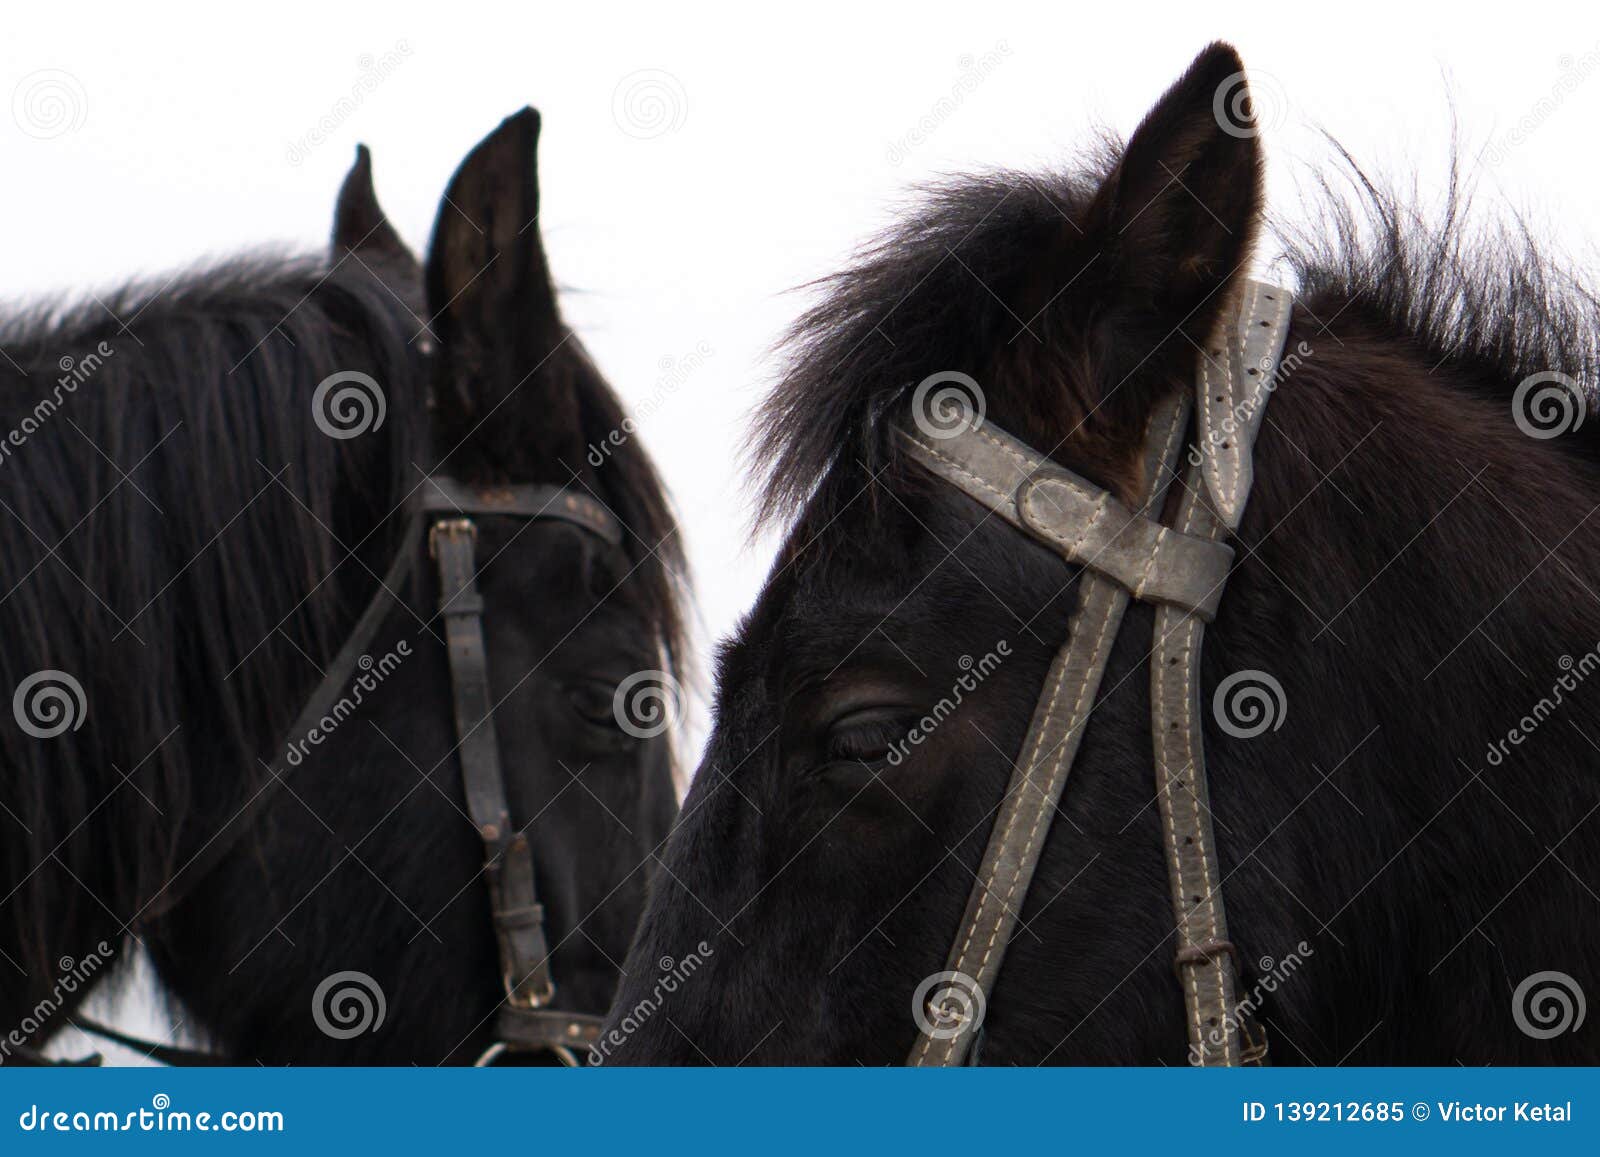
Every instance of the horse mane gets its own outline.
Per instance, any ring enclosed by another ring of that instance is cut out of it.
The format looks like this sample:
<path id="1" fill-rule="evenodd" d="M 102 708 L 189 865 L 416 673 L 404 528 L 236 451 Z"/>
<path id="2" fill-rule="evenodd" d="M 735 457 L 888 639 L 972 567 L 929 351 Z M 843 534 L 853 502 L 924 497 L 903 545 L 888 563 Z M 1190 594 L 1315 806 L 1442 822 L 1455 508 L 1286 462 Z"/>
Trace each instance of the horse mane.
<path id="1" fill-rule="evenodd" d="M 846 269 L 811 284 L 824 295 L 781 339 L 782 367 L 778 382 L 758 410 L 748 451 L 759 477 L 755 525 L 771 526 L 803 510 L 806 524 L 825 525 L 851 504 L 872 508 L 877 485 L 908 482 L 883 420 L 922 377 L 955 368 L 981 378 L 987 351 L 1003 348 L 1023 329 L 1017 315 L 984 287 L 1023 286 L 1049 235 L 1081 220 L 1095 190 L 1116 165 L 1122 145 L 1108 136 L 1072 171 L 1039 175 L 997 170 L 925 185 L 903 221 L 861 251 Z M 1356 195 L 1350 198 L 1323 175 L 1307 208 L 1310 225 L 1275 223 L 1260 249 L 1276 243 L 1304 306 L 1316 320 L 1361 318 L 1422 349 L 1432 365 L 1461 371 L 1449 376 L 1498 401 L 1508 401 L 1518 381 L 1537 371 L 1559 370 L 1580 382 L 1593 403 L 1600 378 L 1600 306 L 1581 280 L 1547 258 L 1524 221 L 1502 224 L 1476 218 L 1453 162 L 1442 212 L 1431 215 L 1363 171 L 1336 145 Z M 1600 434 L 1591 423 L 1557 442 L 1600 454 Z M 1083 379 L 1082 366 L 1068 363 L 1041 377 L 1048 383 Z M 1022 405 L 1049 405 L 1048 398 L 1028 398 Z M 1068 349 L 1066 358 L 1090 357 Z"/>
<path id="2" fill-rule="evenodd" d="M 0 682 L 8 693 L 41 669 L 65 672 L 83 688 L 86 726 L 43 740 L 9 724 L 0 731 L 0 802 L 11 815 L 5 853 L 6 878 L 27 882 L 9 899 L 25 945 L 43 945 L 77 905 L 105 904 L 126 919 L 173 866 L 175 834 L 204 798 L 214 800 L 217 767 L 250 767 L 293 718 L 296 688 L 310 691 L 370 593 L 371 577 L 345 561 L 347 544 L 378 574 L 398 542 L 401 503 L 424 452 L 424 380 L 410 339 L 416 328 L 405 306 L 361 268 L 261 254 L 181 274 L 165 286 L 135 284 L 77 306 L 50 302 L 20 313 L 0 330 L 0 422 L 10 430 L 0 463 L 0 517 L 12 523 L 0 565 Z M 310 421 L 313 391 L 329 374 L 356 368 L 383 386 L 389 409 L 381 435 L 337 441 Z M 52 857 L 83 882 L 83 889 L 51 892 L 37 868 Z M 177 732 L 182 720 L 207 718 L 206 752 Z M 93 814 L 95 839 L 70 838 Z"/>
<path id="3" fill-rule="evenodd" d="M 1317 174 L 1305 224 L 1277 223 L 1274 230 L 1301 301 L 1322 324 L 1339 314 L 1362 318 L 1424 349 L 1431 369 L 1452 368 L 1451 379 L 1497 403 L 1508 402 L 1516 385 L 1531 374 L 1555 370 L 1577 381 L 1591 407 L 1600 396 L 1600 303 L 1582 275 L 1550 258 L 1532 226 L 1520 215 L 1508 218 L 1476 213 L 1473 188 L 1462 181 L 1460 155 L 1453 153 L 1438 209 L 1425 212 L 1419 194 L 1397 192 L 1392 182 L 1369 174 L 1335 141 L 1339 163 L 1334 170 L 1353 190 L 1353 196 L 1341 194 L 1328 173 Z M 1549 446 L 1600 454 L 1600 433 L 1587 423 Z"/>
<path id="4" fill-rule="evenodd" d="M 65 672 L 83 687 L 87 722 L 54 738 L 37 738 L 9 721 L 0 731 L 0 872 L 19 885 L 0 901 L 30 956 L 55 940 L 47 932 L 73 926 L 73 911 L 102 904 L 128 919 L 193 848 L 179 846 L 179 833 L 220 823 L 264 774 L 256 760 L 275 745 L 352 627 L 400 544 L 409 498 L 444 446 L 430 445 L 427 360 L 417 351 L 421 286 L 393 289 L 364 264 L 262 253 L 123 288 L 77 304 L 51 300 L 14 313 L 0 328 L 0 518 L 12 524 L 0 565 L 0 686 L 8 696 L 36 671 Z M 670 667 L 683 662 L 682 551 L 664 491 L 644 451 L 630 440 L 584 481 L 629 527 L 630 580 L 616 594 L 656 629 Z M 623 408 L 573 338 L 548 359 L 526 389 L 575 397 L 584 439 L 597 444 L 624 422 Z M 383 426 L 348 440 L 329 437 L 313 420 L 313 392 L 329 375 L 354 369 L 378 381 L 387 402 Z M 42 957 L 24 962 L 34 976 L 50 976 L 55 965 Z M 180 733 L 181 722 L 207 719 L 204 737 Z M 42 865 L 53 858 L 83 886 Z"/>

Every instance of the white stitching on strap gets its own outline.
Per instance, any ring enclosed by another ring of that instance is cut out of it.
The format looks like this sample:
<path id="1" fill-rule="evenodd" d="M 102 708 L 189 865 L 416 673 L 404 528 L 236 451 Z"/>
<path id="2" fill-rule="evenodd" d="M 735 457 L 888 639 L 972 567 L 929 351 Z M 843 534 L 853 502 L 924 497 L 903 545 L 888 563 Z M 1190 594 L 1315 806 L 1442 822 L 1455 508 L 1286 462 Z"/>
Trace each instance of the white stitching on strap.
<path id="1" fill-rule="evenodd" d="M 920 439 L 915 439 L 915 444 L 920 450 L 945 463 L 953 472 L 957 473 L 987 493 L 996 497 L 1004 505 L 1009 506 L 1012 502 L 1012 497 L 995 487 L 983 478 L 968 471 L 961 463 Z"/>

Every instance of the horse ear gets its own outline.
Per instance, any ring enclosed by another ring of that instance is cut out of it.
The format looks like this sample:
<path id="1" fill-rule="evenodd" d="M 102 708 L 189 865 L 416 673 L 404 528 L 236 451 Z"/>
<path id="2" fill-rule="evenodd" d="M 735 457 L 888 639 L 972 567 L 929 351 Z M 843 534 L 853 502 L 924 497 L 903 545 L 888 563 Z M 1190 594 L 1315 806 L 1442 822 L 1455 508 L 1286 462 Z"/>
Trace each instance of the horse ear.
<path id="1" fill-rule="evenodd" d="M 356 159 L 342 185 L 336 203 L 331 243 L 333 261 L 337 262 L 349 255 L 371 255 L 403 264 L 413 270 L 417 268 L 416 260 L 388 221 L 377 199 L 373 183 L 370 150 L 364 145 L 358 145 Z"/>
<path id="2" fill-rule="evenodd" d="M 536 110 L 527 107 L 505 120 L 469 153 L 454 175 L 441 204 L 426 265 L 425 282 L 433 332 L 439 344 L 435 384 L 435 421 L 448 441 L 453 427 L 472 432 L 475 442 L 493 441 L 495 431 L 478 425 L 516 392 L 517 410 L 498 413 L 492 427 L 505 430 L 519 425 L 515 418 L 530 405 L 538 407 L 537 427 L 547 430 L 577 423 L 573 392 L 545 388 L 543 377 L 530 381 L 570 336 L 561 320 L 539 229 L 540 200 L 535 157 L 541 124 Z"/>
<path id="3" fill-rule="evenodd" d="M 1197 343 L 1206 342 L 1230 294 L 1226 292 L 1249 260 L 1261 212 L 1263 189 L 1258 133 L 1239 54 L 1220 41 L 1207 47 L 1157 103 L 1130 138 L 1120 160 L 1097 193 L 1088 214 L 1088 233 L 1106 260 L 1097 277 L 1110 289 L 1108 306 L 1117 313 L 1136 309 L 1158 334 L 1181 328 Z"/>

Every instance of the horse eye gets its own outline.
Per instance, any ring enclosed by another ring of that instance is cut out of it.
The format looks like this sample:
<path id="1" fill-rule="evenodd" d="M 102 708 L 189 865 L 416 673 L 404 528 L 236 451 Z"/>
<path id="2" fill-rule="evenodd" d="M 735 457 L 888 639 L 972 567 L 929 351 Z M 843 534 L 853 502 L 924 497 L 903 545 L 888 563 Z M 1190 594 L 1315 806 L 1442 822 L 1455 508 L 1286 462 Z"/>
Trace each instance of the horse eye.
<path id="1" fill-rule="evenodd" d="M 868 763 L 885 758 L 893 746 L 904 735 L 904 728 L 900 726 L 895 712 L 884 709 L 868 709 L 853 712 L 834 722 L 828 729 L 825 740 L 827 757 L 831 761 L 854 761 Z"/>
<path id="2" fill-rule="evenodd" d="M 618 725 L 614 703 L 616 688 L 610 683 L 596 679 L 581 679 L 565 685 L 564 689 L 574 710 L 589 724 L 614 730 Z"/>

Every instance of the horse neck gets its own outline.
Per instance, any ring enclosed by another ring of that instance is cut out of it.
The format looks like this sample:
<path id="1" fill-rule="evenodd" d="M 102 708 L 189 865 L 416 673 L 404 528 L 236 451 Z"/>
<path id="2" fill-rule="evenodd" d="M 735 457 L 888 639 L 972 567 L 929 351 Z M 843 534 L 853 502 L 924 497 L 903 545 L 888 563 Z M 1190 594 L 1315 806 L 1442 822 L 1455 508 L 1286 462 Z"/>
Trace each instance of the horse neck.
<path id="1" fill-rule="evenodd" d="M 1428 1020 L 1426 1004 L 1394 1006 L 1395 960 L 1420 961 L 1441 1001 L 1475 976 L 1538 967 L 1520 956 L 1526 944 L 1581 955 L 1577 928 L 1525 927 L 1523 910 L 1503 903 L 1539 856 L 1527 849 L 1556 844 L 1583 822 L 1594 750 L 1585 736 L 1600 682 L 1560 701 L 1567 718 L 1540 725 L 1536 744 L 1496 758 L 1489 746 L 1528 715 L 1551 685 L 1600 663 L 1581 659 L 1600 638 L 1600 505 L 1600 471 L 1577 445 L 1529 438 L 1512 421 L 1512 383 L 1472 380 L 1452 367 L 1431 368 L 1414 346 L 1352 324 L 1336 335 L 1297 321 L 1288 348 L 1310 347 L 1276 389 L 1255 451 L 1256 479 L 1228 589 L 1205 644 L 1206 687 L 1241 669 L 1265 670 L 1285 691 L 1283 728 L 1244 741 L 1214 734 L 1207 753 L 1233 932 L 1251 951 L 1279 955 L 1306 941 L 1338 972 L 1338 983 L 1285 985 L 1276 999 L 1298 1039 L 1335 1041 L 1375 1006 L 1393 1009 L 1372 1047 L 1407 1056 L 1406 1016 Z M 1495 947 L 1460 935 L 1493 912 Z M 1590 854 L 1576 838 L 1565 850 L 1579 871 Z"/>
<path id="2" fill-rule="evenodd" d="M 1492 383 L 1448 367 L 1433 367 L 1409 344 L 1353 326 L 1340 335 L 1297 322 L 1288 349 L 1307 351 L 1277 388 L 1256 450 L 1257 484 L 1243 543 L 1299 591 L 1318 646 L 1332 638 L 1343 666 L 1383 658 L 1380 668 L 1407 671 L 1418 680 L 1413 694 L 1482 687 L 1470 664 L 1446 656 L 1481 628 L 1521 665 L 1544 666 L 1572 645 L 1591 646 L 1600 635 L 1600 603 L 1590 588 L 1600 575 L 1600 517 L 1590 518 L 1600 500 L 1600 462 L 1571 444 L 1528 437 L 1512 419 L 1513 383 Z"/>

